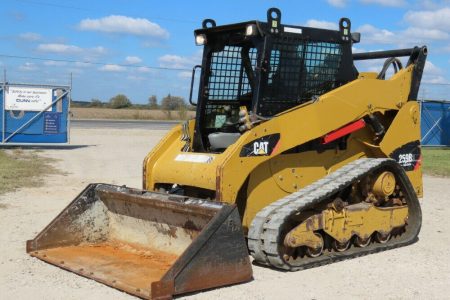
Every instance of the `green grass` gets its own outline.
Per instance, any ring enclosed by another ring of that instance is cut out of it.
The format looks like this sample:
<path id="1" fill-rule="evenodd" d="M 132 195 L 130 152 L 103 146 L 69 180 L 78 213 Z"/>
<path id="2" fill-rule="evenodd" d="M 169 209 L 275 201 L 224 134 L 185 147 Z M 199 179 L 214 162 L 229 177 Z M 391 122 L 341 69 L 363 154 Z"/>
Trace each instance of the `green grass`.
<path id="1" fill-rule="evenodd" d="M 37 151 L 29 150 L 13 149 L 15 150 L 0 150 L 0 194 L 13 191 L 19 188 L 26 187 L 33 187 L 41 185 L 43 182 L 43 177 L 48 174 L 54 174 L 58 171 L 49 163 L 47 159 L 38 156 Z M 3 208 L 0 204 L 0 208 Z"/>
<path id="2" fill-rule="evenodd" d="M 433 175 L 450 177 L 450 149 L 438 149 L 422 148 L 423 156 L 423 170 L 425 174 Z"/>

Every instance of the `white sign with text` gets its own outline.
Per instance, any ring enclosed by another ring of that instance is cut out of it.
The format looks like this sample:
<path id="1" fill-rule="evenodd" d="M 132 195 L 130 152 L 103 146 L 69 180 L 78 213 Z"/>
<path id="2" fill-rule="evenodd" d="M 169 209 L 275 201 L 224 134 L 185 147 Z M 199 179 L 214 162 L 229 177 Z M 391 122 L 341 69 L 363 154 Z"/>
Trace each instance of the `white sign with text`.
<path id="1" fill-rule="evenodd" d="M 9 86 L 5 91 L 5 110 L 36 111 L 41 111 L 43 110 L 52 103 L 52 89 L 39 88 L 27 87 Z M 51 107 L 46 110 L 51 112 Z"/>

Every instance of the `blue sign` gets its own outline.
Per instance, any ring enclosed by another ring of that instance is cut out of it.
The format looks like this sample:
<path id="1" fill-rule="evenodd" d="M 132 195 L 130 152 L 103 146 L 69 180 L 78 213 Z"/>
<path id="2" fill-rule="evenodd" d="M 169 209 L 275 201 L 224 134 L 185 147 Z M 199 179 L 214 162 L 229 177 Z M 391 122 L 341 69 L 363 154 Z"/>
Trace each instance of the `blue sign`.
<path id="1" fill-rule="evenodd" d="M 44 115 L 44 134 L 57 134 L 59 133 L 60 125 L 60 113 L 50 112 L 45 112 Z"/>

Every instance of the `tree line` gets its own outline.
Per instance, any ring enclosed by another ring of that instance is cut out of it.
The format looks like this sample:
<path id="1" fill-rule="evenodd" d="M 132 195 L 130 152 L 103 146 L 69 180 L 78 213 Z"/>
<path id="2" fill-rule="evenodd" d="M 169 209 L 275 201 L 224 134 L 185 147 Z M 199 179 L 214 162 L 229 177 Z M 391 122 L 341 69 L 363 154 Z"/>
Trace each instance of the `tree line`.
<path id="1" fill-rule="evenodd" d="M 184 98 L 179 96 L 173 96 L 170 94 L 162 98 L 159 103 L 157 96 L 153 95 L 149 97 L 146 104 L 133 104 L 127 96 L 123 94 L 118 94 L 110 99 L 109 102 L 103 102 L 98 99 L 93 99 L 84 106 L 91 107 L 101 107 L 117 109 L 129 108 L 142 109 L 160 110 L 169 111 L 181 111 L 196 110 L 193 106 L 187 104 Z"/>

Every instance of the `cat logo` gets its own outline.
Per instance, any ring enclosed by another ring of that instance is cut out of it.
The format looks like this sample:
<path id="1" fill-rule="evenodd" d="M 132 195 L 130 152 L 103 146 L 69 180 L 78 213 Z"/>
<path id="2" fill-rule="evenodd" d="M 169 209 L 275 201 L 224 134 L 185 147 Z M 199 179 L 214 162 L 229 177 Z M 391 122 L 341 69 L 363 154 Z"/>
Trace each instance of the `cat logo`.
<path id="1" fill-rule="evenodd" d="M 277 151 L 277 145 L 279 145 L 280 136 L 279 132 L 274 134 L 266 135 L 249 142 L 243 146 L 240 153 L 240 157 L 269 156 L 273 154 L 273 153 Z"/>
<path id="2" fill-rule="evenodd" d="M 257 141 L 253 143 L 253 153 L 256 155 L 267 155 L 268 153 L 268 146 L 269 142 L 268 141 L 264 141 L 260 142 Z"/>

